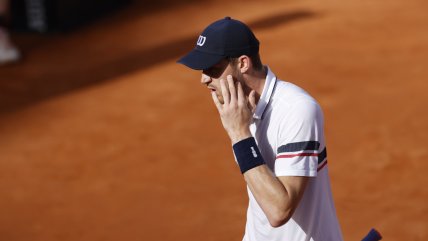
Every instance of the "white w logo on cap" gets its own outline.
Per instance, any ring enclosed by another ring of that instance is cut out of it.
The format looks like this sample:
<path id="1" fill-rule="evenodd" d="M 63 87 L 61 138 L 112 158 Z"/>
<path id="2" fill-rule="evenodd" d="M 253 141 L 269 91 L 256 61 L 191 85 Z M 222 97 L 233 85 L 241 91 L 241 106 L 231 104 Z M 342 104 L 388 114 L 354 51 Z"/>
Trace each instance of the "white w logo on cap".
<path id="1" fill-rule="evenodd" d="M 199 46 L 203 46 L 206 40 L 206 38 L 207 37 L 200 35 L 198 39 L 197 44 Z"/>

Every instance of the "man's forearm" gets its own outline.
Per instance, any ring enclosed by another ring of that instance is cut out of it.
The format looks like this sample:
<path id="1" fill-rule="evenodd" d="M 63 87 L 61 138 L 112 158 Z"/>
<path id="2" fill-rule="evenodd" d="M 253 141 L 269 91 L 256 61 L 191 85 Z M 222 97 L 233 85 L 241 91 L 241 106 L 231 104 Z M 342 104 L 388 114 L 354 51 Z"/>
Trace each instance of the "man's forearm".
<path id="1" fill-rule="evenodd" d="M 290 198 L 287 190 L 278 178 L 274 176 L 274 175 L 266 165 L 261 165 L 244 173 L 244 177 L 246 182 L 257 202 L 267 217 L 272 227 L 277 227 L 282 225 L 288 221 L 292 214 L 292 207 Z"/>

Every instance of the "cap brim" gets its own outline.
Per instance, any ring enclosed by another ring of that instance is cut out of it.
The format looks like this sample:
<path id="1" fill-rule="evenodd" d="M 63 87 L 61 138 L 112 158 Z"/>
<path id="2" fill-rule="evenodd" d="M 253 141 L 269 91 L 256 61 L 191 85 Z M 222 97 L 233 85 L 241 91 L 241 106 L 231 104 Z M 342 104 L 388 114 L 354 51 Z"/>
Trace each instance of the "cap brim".
<path id="1" fill-rule="evenodd" d="M 197 70 L 204 70 L 209 68 L 221 61 L 224 57 L 225 56 L 209 54 L 204 52 L 199 51 L 196 49 L 194 49 L 186 55 L 179 59 L 177 62 L 182 64 L 192 69 Z"/>

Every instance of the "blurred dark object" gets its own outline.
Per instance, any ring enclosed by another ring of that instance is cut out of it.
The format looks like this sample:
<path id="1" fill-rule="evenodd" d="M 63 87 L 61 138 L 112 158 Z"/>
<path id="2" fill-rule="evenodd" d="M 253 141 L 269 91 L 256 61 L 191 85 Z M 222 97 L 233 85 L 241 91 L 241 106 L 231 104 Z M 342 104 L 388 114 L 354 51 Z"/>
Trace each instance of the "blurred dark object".
<path id="1" fill-rule="evenodd" d="M 11 3 L 11 20 L 12 30 L 21 31 L 41 32 L 62 31 L 70 30 L 81 26 L 107 14 L 111 13 L 132 1 L 130 0 L 46 0 L 13 0 Z"/>
<path id="2" fill-rule="evenodd" d="M 366 234 L 368 235 L 361 240 L 363 241 L 378 241 L 382 239 L 382 236 L 381 235 L 376 229 L 372 228 L 368 234 Z"/>

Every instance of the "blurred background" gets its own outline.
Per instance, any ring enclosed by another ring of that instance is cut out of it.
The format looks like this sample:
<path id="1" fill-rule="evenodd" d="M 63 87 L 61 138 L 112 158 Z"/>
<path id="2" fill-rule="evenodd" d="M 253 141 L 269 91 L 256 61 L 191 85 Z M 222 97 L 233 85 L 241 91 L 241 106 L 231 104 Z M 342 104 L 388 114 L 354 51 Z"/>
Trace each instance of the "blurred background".
<path id="1" fill-rule="evenodd" d="M 86 1 L 70 0 L 0 0 L 0 240 L 10 241 L 97 240 L 241 240 L 244 231 L 247 196 L 244 182 L 234 162 L 229 141 L 223 130 L 208 90 L 199 84 L 200 74 L 175 63 L 180 56 L 192 49 L 199 34 L 209 23 L 228 15 L 251 25 L 261 44 L 261 58 L 281 79 L 292 82 L 306 89 L 319 101 L 325 113 L 326 137 L 329 150 L 329 169 L 337 212 L 345 240 L 359 240 L 373 227 L 377 228 L 387 240 L 426 240 L 428 236 L 427 148 L 428 120 L 427 106 L 428 74 L 428 2 L 422 0 L 386 1 L 352 0 L 348 1 L 272 0 L 137 1 L 99 0 Z"/>

